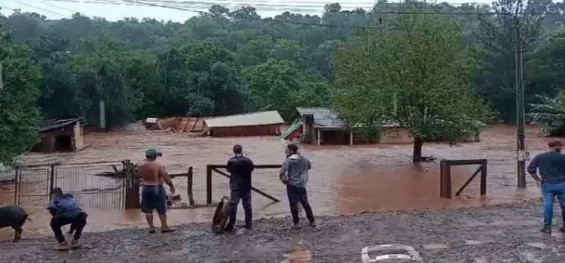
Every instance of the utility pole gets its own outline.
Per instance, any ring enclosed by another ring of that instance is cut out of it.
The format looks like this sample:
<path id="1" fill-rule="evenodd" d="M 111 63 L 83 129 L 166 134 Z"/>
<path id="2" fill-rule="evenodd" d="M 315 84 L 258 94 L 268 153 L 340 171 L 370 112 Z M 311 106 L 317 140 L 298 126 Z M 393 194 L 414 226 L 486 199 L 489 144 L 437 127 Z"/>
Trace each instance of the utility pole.
<path id="1" fill-rule="evenodd" d="M 4 86 L 3 83 L 3 66 L 1 60 L 0 63 L 0 90 L 2 90 Z"/>
<path id="2" fill-rule="evenodd" d="M 523 69 L 522 65 L 523 61 L 523 44 L 521 32 L 521 27 L 519 13 L 518 11 L 515 18 L 516 26 L 515 61 L 515 88 L 516 92 L 517 134 L 517 170 L 518 188 L 526 188 L 526 178 L 525 163 L 528 156 L 525 150 L 525 111 L 523 77 Z M 521 8 L 520 4 L 517 8 Z"/>

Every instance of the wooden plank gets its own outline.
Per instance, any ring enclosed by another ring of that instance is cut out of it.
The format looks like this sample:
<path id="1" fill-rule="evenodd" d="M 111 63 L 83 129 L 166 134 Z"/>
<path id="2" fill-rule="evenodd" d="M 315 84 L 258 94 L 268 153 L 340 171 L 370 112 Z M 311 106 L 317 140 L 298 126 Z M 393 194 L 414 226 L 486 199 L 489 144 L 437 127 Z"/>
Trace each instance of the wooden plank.
<path id="1" fill-rule="evenodd" d="M 211 204 L 212 202 L 212 169 L 213 169 L 211 165 L 209 165 L 207 166 L 206 177 L 207 182 L 206 184 L 207 200 L 206 204 Z"/>
<path id="2" fill-rule="evenodd" d="M 252 185 L 251 189 L 256 192 L 262 195 L 275 202 L 280 202 L 280 200 L 260 190 L 255 188 Z M 214 171 L 225 177 L 229 178 L 232 177 L 228 174 L 215 168 L 213 168 Z"/>
<path id="3" fill-rule="evenodd" d="M 487 159 L 471 159 L 467 160 L 442 160 L 442 162 L 446 162 L 448 164 L 452 166 L 455 165 L 474 165 L 472 164 L 482 165 L 487 163 Z"/>
<path id="4" fill-rule="evenodd" d="M 188 169 L 187 188 L 187 193 L 189 200 L 189 205 L 194 207 L 195 203 L 193 195 L 193 168 L 192 166 Z"/>
<path id="5" fill-rule="evenodd" d="M 480 194 L 482 195 L 486 195 L 487 191 L 487 164 L 483 164 L 481 168 L 481 177 Z"/>
<path id="6" fill-rule="evenodd" d="M 279 169 L 283 166 L 282 165 L 276 164 L 269 164 L 265 165 L 254 165 L 254 168 L 257 169 Z M 222 165 L 208 165 L 208 167 L 210 167 L 213 169 L 226 169 L 227 167 L 228 166 L 224 164 Z"/>
<path id="7" fill-rule="evenodd" d="M 451 171 L 449 164 L 446 160 L 442 160 L 440 163 L 440 195 L 442 198 L 446 198 L 450 199 L 452 194 L 451 183 Z"/>
<path id="8" fill-rule="evenodd" d="M 462 186 L 456 193 L 456 196 L 459 196 L 460 194 L 468 185 L 482 170 L 483 165 L 482 167 L 481 165 L 475 172 Z"/>

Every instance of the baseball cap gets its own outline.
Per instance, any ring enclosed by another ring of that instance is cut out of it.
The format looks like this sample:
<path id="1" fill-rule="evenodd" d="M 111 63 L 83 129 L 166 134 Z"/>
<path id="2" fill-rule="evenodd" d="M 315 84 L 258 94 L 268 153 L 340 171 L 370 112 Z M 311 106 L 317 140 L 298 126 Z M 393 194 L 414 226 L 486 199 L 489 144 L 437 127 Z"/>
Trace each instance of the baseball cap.
<path id="1" fill-rule="evenodd" d="M 147 155 L 145 156 L 154 157 L 161 157 L 162 155 L 163 154 L 156 149 L 152 148 L 148 149 L 147 149 L 145 153 Z"/>
<path id="2" fill-rule="evenodd" d="M 563 145 L 563 143 L 559 140 L 552 140 L 548 142 L 548 146 L 551 147 L 562 147 Z"/>

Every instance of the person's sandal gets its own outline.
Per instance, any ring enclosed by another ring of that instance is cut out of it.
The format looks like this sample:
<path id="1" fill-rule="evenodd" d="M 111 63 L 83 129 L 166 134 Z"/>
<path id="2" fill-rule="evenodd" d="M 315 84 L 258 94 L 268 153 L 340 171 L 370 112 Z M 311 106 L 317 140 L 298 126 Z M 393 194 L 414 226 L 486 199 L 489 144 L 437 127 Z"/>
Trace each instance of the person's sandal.
<path id="1" fill-rule="evenodd" d="M 149 234 L 153 234 L 157 232 L 156 231 L 154 227 L 150 228 L 148 232 Z"/>
<path id="2" fill-rule="evenodd" d="M 61 251 L 68 250 L 69 248 L 69 246 L 67 242 L 65 241 L 66 242 L 62 242 L 55 245 L 55 249 Z"/>
<path id="3" fill-rule="evenodd" d="M 161 233 L 169 233 L 174 232 L 177 230 L 170 228 L 166 228 L 168 229 L 163 229 L 162 228 Z"/>
<path id="4" fill-rule="evenodd" d="M 81 247 L 81 246 L 78 241 L 79 240 L 73 240 L 71 244 L 71 248 L 76 249 Z"/>

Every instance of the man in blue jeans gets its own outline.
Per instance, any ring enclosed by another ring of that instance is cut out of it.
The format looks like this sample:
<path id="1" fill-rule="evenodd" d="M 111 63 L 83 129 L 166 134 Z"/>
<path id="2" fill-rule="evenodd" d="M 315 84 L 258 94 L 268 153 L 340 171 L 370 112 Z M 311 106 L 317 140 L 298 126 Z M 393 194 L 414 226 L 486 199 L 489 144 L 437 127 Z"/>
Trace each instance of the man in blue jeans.
<path id="1" fill-rule="evenodd" d="M 551 151 L 537 155 L 530 163 L 527 169 L 529 174 L 533 177 L 537 184 L 541 187 L 544 205 L 544 225 L 540 232 L 551 234 L 552 229 L 552 224 L 554 201 L 555 197 L 557 197 L 562 211 L 563 222 L 565 223 L 565 156 L 561 152 L 563 144 L 560 140 L 554 140 L 547 143 Z M 558 230 L 565 233 L 565 225 Z M 536 173 L 539 168 L 540 178 Z"/>
<path id="2" fill-rule="evenodd" d="M 230 158 L 227 164 L 227 170 L 231 175 L 230 179 L 231 201 L 234 203 L 231 211 L 229 222 L 226 228 L 226 231 L 233 231 L 236 221 L 238 203 L 241 199 L 245 214 L 245 229 L 252 229 L 252 210 L 251 201 L 252 173 L 254 169 L 254 163 L 247 157 L 243 156 L 242 147 L 241 145 L 234 145 L 233 150 L 234 156 Z"/>

